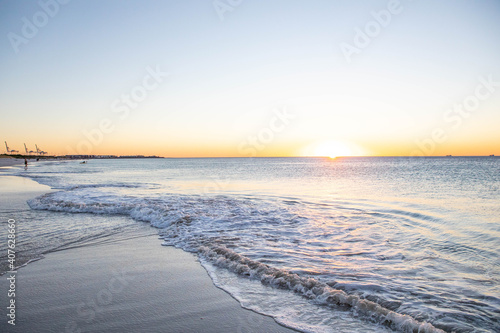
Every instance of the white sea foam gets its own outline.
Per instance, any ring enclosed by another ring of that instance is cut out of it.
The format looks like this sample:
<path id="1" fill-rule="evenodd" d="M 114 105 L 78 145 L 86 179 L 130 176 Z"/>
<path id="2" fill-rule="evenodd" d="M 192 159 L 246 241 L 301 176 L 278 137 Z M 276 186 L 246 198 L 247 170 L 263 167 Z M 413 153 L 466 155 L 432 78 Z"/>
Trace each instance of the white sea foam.
<path id="1" fill-rule="evenodd" d="M 386 325 L 403 332 L 420 332 L 425 333 L 444 332 L 443 330 L 435 328 L 432 324 L 424 322 L 419 322 L 410 316 L 397 313 L 383 307 L 378 304 L 365 299 L 362 299 L 355 295 L 350 295 L 341 290 L 334 289 L 324 283 L 312 278 L 302 277 L 296 274 L 290 273 L 284 270 L 277 269 L 245 257 L 229 249 L 221 247 L 204 247 L 200 247 L 200 254 L 209 259 L 217 266 L 224 267 L 240 275 L 247 276 L 250 278 L 260 280 L 263 284 L 282 289 L 290 290 L 306 298 L 328 306 L 348 306 L 358 313 L 378 323 Z"/>
<path id="2" fill-rule="evenodd" d="M 54 188 L 64 189 L 29 201 L 31 208 L 65 212 L 122 215 L 156 226 L 164 243 L 197 253 L 217 285 L 233 294 L 244 306 L 273 316 L 281 323 L 306 331 L 374 332 L 391 329 L 426 332 L 440 329 L 459 332 L 495 332 L 500 314 L 498 255 L 498 192 L 492 184 L 500 184 L 500 158 L 485 163 L 483 159 L 371 159 L 319 160 L 317 159 L 241 159 L 92 161 L 84 167 L 77 162 L 34 166 L 20 172 Z M 470 170 L 478 169 L 477 177 L 469 179 Z M 214 190 L 209 193 L 202 191 L 208 187 Z M 490 173 L 478 172 L 486 168 Z"/>
<path id="3" fill-rule="evenodd" d="M 222 197 L 217 199 L 211 198 L 171 196 L 163 199 L 121 198 L 100 192 L 91 191 L 96 187 L 74 187 L 71 191 L 62 191 L 43 195 L 28 202 L 31 208 L 77 213 L 112 214 L 127 215 L 139 221 L 149 222 L 152 226 L 162 229 L 161 234 L 168 245 L 174 245 L 199 254 L 219 267 L 224 267 L 240 275 L 259 280 L 264 284 L 277 288 L 289 290 L 325 306 L 348 306 L 356 313 L 376 322 L 404 332 L 444 332 L 427 323 L 418 321 L 410 316 L 397 313 L 370 301 L 334 288 L 313 278 L 305 277 L 247 258 L 225 247 L 216 245 L 230 241 L 237 242 L 240 238 L 230 233 L 224 236 L 224 232 L 235 226 L 222 223 L 229 216 L 241 218 L 245 215 L 267 215 L 269 224 L 282 222 L 277 213 L 290 215 L 290 213 L 263 206 L 260 210 L 253 210 L 250 204 Z M 217 221 L 223 221 L 218 226 L 218 236 L 213 235 L 214 231 L 209 228 L 210 223 L 217 225 Z M 190 226 L 197 219 L 197 227 Z M 207 229 L 198 229 L 204 225 Z"/>

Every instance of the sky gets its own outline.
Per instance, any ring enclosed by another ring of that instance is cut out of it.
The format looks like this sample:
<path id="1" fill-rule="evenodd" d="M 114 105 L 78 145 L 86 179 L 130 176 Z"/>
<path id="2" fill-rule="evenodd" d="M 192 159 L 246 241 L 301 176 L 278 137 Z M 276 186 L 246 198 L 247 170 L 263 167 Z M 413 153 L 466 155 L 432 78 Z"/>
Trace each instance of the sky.
<path id="1" fill-rule="evenodd" d="M 385 156 L 481 155 L 500 154 L 500 1 L 363 0 L 202 0 L 163 1 L 157 0 L 44 0 L 38 1 L 0 0 L 0 139 L 7 142 L 10 150 L 35 150 L 35 145 L 51 154 L 80 154 L 155 155 L 171 157 L 336 156 L 352 155 Z"/>

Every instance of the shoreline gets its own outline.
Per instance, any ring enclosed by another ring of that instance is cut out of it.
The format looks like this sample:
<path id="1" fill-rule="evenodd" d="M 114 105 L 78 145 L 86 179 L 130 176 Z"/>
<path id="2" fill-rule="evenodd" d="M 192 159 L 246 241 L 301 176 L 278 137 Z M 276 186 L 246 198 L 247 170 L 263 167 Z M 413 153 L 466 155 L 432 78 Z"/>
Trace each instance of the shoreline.
<path id="1" fill-rule="evenodd" d="M 285 333 L 296 332 L 277 323 L 273 318 L 245 309 L 229 294 L 217 287 L 194 255 L 172 247 L 161 246 L 161 242 L 156 234 L 125 238 L 115 237 L 99 244 L 87 244 L 46 254 L 41 260 L 34 261 L 19 269 L 16 275 L 16 326 L 8 324 L 7 310 L 9 282 L 5 276 L 0 281 L 0 303 L 1 310 L 0 332 L 57 332 L 101 331 L 118 332 L 129 331 L 170 332 L 268 332 Z M 16 216 L 15 209 L 27 208 L 26 200 L 47 191 L 47 187 L 33 181 L 14 176 L 0 177 L 0 182 L 7 184 L 15 178 L 19 181 L 13 187 L 1 186 L 1 196 L 11 197 L 9 204 L 15 201 L 15 205 L 9 205 L 9 213 L 5 217 Z M 74 214 L 74 218 L 78 219 L 78 214 Z"/>
<path id="2" fill-rule="evenodd" d="M 24 162 L 24 160 L 15 158 L 4 157 L 6 158 L 0 158 L 0 171 L 6 170 L 4 169 L 7 168 L 14 166 L 22 166 Z"/>

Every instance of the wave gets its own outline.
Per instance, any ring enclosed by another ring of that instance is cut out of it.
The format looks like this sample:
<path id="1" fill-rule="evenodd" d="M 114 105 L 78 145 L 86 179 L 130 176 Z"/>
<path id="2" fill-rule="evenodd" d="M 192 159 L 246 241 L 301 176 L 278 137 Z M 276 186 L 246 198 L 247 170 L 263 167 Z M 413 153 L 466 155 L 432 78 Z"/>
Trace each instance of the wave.
<path id="1" fill-rule="evenodd" d="M 432 333 L 443 333 L 444 331 L 435 327 L 431 324 L 426 322 L 419 322 L 410 316 L 397 313 L 386 308 L 374 302 L 359 297 L 355 295 L 351 295 L 341 290 L 335 289 L 324 283 L 313 278 L 303 277 L 280 269 L 274 268 L 260 262 L 252 260 L 237 253 L 229 249 L 221 247 L 211 247 L 202 246 L 199 250 L 200 255 L 208 259 L 218 266 L 226 268 L 240 275 L 259 280 L 264 284 L 277 288 L 290 290 L 302 296 L 316 301 L 317 303 L 333 307 L 338 306 L 346 306 L 352 308 L 356 313 L 364 315 L 368 319 L 400 331 L 407 332 Z"/>
<path id="2" fill-rule="evenodd" d="M 301 276 L 283 269 L 273 267 L 262 262 L 248 258 L 231 250 L 226 246 L 234 246 L 240 241 L 239 234 L 243 228 L 260 238 L 268 237 L 270 241 L 277 241 L 272 232 L 266 234 L 262 232 L 274 224 L 273 231 L 285 225 L 284 219 L 293 224 L 302 218 L 289 214 L 287 210 L 267 207 L 262 201 L 256 207 L 246 201 L 224 197 L 179 196 L 173 195 L 153 199 L 111 195 L 97 192 L 95 188 L 107 186 L 84 185 L 74 187 L 70 190 L 49 193 L 28 201 L 28 205 L 33 209 L 78 213 L 109 214 L 127 215 L 138 221 L 148 222 L 153 226 L 163 230 L 159 232 L 166 245 L 173 245 L 195 253 L 216 265 L 227 269 L 242 276 L 259 280 L 265 285 L 291 291 L 324 306 L 342 309 L 350 309 L 357 315 L 362 315 L 366 320 L 375 322 L 403 332 L 445 332 L 426 322 L 421 322 L 410 316 L 395 312 L 377 303 L 335 288 L 315 278 Z M 265 224 L 260 220 L 265 215 Z M 232 223 L 223 223 L 232 219 Z"/>
<path id="3" fill-rule="evenodd" d="M 32 173 L 28 176 L 33 177 L 37 175 L 42 175 L 49 174 L 49 175 L 53 174 L 57 175 L 62 174 L 66 175 L 81 174 L 93 174 L 102 173 L 102 171 L 96 170 L 91 170 L 83 169 L 85 170 L 71 171 L 41 171 L 37 170 Z"/>
<path id="4" fill-rule="evenodd" d="M 72 190 L 88 188 L 92 189 L 93 188 L 150 188 L 150 186 L 157 186 L 157 184 L 139 183 L 111 183 L 109 184 L 82 184 L 74 186 L 68 186 L 67 188 L 68 190 Z"/>
<path id="5" fill-rule="evenodd" d="M 44 175 L 32 174 L 19 174 L 18 176 L 32 179 L 36 181 L 41 184 L 49 186 L 53 189 L 62 190 L 73 190 L 82 189 L 117 188 L 139 188 L 156 189 L 160 188 L 160 185 L 156 183 L 146 183 L 124 182 L 103 183 L 77 184 L 66 184 L 63 178 L 53 177 L 49 177 Z"/>

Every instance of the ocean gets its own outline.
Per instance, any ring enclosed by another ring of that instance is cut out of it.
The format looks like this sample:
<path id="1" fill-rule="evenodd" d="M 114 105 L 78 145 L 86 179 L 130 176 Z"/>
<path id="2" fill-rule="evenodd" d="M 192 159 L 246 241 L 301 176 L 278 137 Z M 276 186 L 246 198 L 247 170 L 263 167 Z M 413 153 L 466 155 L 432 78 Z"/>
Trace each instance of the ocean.
<path id="1" fill-rule="evenodd" d="M 105 241 L 115 236 L 134 237 L 153 232 L 158 233 L 158 252 L 165 246 L 174 246 L 196 254 L 216 285 L 229 293 L 246 308 L 271 316 L 283 325 L 307 332 L 500 332 L 500 157 L 355 157 L 349 158 L 217 158 L 182 159 L 122 159 L 90 160 L 86 165 L 71 160 L 31 163 L 26 171 L 22 166 L 10 169 L 7 174 L 30 178 L 53 189 L 28 201 L 29 210 L 15 211 L 19 224 L 19 262 L 28 264 L 50 252 Z M 5 258 L 1 256 L 2 272 L 6 271 Z M 0 245 L 2 256 L 8 251 Z"/>

